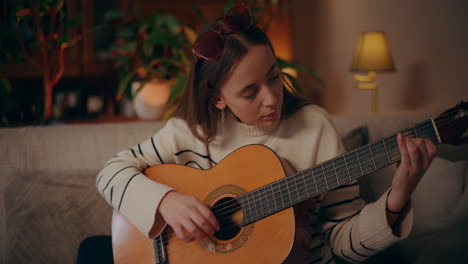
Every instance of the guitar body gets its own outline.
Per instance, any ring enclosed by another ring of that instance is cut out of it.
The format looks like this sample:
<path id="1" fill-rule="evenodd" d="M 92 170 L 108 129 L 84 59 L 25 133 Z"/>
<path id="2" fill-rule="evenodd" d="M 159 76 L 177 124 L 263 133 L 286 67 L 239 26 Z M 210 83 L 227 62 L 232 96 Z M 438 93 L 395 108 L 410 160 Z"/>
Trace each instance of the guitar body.
<path id="1" fill-rule="evenodd" d="M 243 214 L 242 209 L 232 215 L 232 222 L 239 226 L 239 231 L 220 237 L 212 236 L 202 241 L 190 242 L 185 242 L 177 238 L 170 228 L 166 227 L 168 237 L 166 247 L 168 264 L 205 263 L 283 263 L 290 253 L 294 243 L 295 233 L 295 222 L 294 211 L 291 207 L 248 225 L 240 226 L 243 220 Z M 286 177 L 281 160 L 269 148 L 259 145 L 250 145 L 236 150 L 213 168 L 208 170 L 199 170 L 184 166 L 172 164 L 159 165 L 147 169 L 144 174 L 153 180 L 171 187 L 180 193 L 195 196 L 211 208 L 222 203 L 227 199 Z M 128 222 L 122 215 L 114 211 L 112 223 L 112 234 L 114 257 L 114 263 L 131 263 L 152 264 L 157 263 L 154 242 Z"/>

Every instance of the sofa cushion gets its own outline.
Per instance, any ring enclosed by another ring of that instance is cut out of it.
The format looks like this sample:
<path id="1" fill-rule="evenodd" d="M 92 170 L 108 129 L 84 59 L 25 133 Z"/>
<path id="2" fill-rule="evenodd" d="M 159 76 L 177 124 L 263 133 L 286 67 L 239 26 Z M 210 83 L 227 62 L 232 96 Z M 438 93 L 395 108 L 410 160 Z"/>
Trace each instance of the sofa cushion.
<path id="1" fill-rule="evenodd" d="M 414 212 L 414 224 L 413 231 L 407 239 L 401 242 L 401 247 L 404 254 L 409 259 L 415 259 L 417 263 L 468 263 L 468 254 L 465 250 L 468 243 L 468 188 L 468 160 L 453 162 L 439 158 L 435 158 L 429 169 L 415 190 L 412 197 Z"/>
<path id="2" fill-rule="evenodd" d="M 5 252 L 5 263 L 74 263 L 80 241 L 89 236 L 99 234 L 111 234 L 111 219 L 112 209 L 100 196 L 95 187 L 95 182 L 97 171 L 77 171 L 49 173 L 41 171 L 28 171 L 26 172 L 17 172 L 6 184 L 4 197 L 6 220 L 6 235 L 2 238 L 7 242 Z"/>

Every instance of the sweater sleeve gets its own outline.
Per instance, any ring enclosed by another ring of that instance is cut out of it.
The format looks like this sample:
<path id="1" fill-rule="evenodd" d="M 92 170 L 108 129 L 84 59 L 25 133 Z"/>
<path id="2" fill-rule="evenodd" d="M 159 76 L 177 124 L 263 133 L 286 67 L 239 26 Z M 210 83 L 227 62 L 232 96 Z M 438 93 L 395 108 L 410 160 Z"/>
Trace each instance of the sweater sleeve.
<path id="1" fill-rule="evenodd" d="M 156 215 L 157 209 L 162 198 L 173 189 L 168 186 L 158 183 L 148 178 L 142 173 L 144 169 L 157 165 L 165 163 L 174 163 L 173 153 L 174 143 L 173 123 L 170 119 L 158 132 L 143 142 L 123 151 L 118 152 L 116 156 L 107 161 L 97 176 L 96 183 L 96 187 L 101 195 L 114 209 L 119 211 L 131 223 L 139 230 L 148 236 L 152 228 L 156 228 L 158 234 L 161 232 L 165 224 L 161 216 Z"/>
<path id="2" fill-rule="evenodd" d="M 361 262 L 378 252 L 407 237 L 411 230 L 413 219 L 413 214 L 410 203 L 400 217 L 398 224 L 394 229 L 399 231 L 398 236 L 394 234 L 392 228 L 388 225 L 385 208 L 387 197 L 389 191 L 385 192 L 377 201 L 366 205 L 360 196 L 359 186 L 358 182 L 354 180 L 329 191 L 323 196 L 320 202 L 320 217 L 322 221 L 322 233 L 324 238 L 329 245 L 334 255 L 352 263 Z M 323 153 L 318 157 L 317 162 L 322 162 L 333 158 L 345 152 L 341 140 L 331 122 L 328 122 L 324 125 L 321 142 L 328 142 L 319 147 L 318 153 Z"/>

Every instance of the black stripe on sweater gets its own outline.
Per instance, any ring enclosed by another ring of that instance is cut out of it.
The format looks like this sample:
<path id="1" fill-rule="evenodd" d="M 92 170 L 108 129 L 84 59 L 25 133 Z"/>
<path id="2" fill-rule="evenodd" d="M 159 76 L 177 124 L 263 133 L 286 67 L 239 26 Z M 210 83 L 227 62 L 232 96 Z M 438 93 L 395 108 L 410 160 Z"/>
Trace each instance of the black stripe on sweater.
<path id="1" fill-rule="evenodd" d="M 136 154 L 133 149 L 128 149 L 131 150 L 132 153 L 135 158 L 137 158 Z"/>
<path id="2" fill-rule="evenodd" d="M 310 252 L 321 248 L 324 246 L 324 243 L 320 243 L 320 244 L 314 247 L 311 248 L 310 247 L 308 251 Z"/>
<path id="3" fill-rule="evenodd" d="M 98 179 L 96 183 L 96 187 L 100 185 L 99 184 L 104 175 L 105 174 L 101 171 L 100 175 L 98 175 Z M 104 167 L 106 167 L 112 164 L 120 162 L 123 162 L 123 160 L 116 160 L 118 161 L 113 161 L 106 164 L 105 165 Z"/>
<path id="4" fill-rule="evenodd" d="M 337 223 L 345 220 L 355 216 L 355 215 L 359 214 L 361 210 L 360 210 L 356 212 L 351 215 L 340 219 L 336 219 L 324 218 L 325 221 L 329 222 L 333 222 Z"/>
<path id="5" fill-rule="evenodd" d="M 378 252 L 378 250 L 373 249 L 366 246 L 360 241 L 360 245 L 364 248 L 368 250 Z"/>
<path id="6" fill-rule="evenodd" d="M 116 172 L 111 178 L 103 189 L 102 192 L 104 195 L 104 192 L 109 185 L 112 180 L 114 179 L 117 174 L 126 169 L 131 168 L 137 168 L 133 166 L 129 166 L 124 168 L 123 168 Z"/>
<path id="7" fill-rule="evenodd" d="M 189 161 L 187 162 L 183 165 L 188 166 L 189 164 L 193 164 L 192 163 L 197 165 L 199 169 L 203 169 L 204 168 L 195 161 Z"/>
<path id="8" fill-rule="evenodd" d="M 123 192 L 119 203 L 118 209 L 120 212 L 120 208 L 125 194 L 128 186 L 133 179 L 139 174 L 141 173 L 137 173 L 135 174 L 131 177 L 127 183 Z"/>
<path id="9" fill-rule="evenodd" d="M 110 202 L 112 206 L 113 204 L 112 205 L 113 192 L 113 187 L 111 187 L 110 194 Z"/>
<path id="10" fill-rule="evenodd" d="M 342 256 L 349 260 L 353 262 L 360 262 L 356 260 L 355 260 L 348 256 L 344 254 L 343 250 L 341 248 L 341 252 Z"/>
<path id="11" fill-rule="evenodd" d="M 162 159 L 158 151 L 154 142 L 153 136 L 152 138 L 151 136 L 151 140 L 153 148 L 160 161 L 161 164 L 164 164 L 165 163 Z"/>
<path id="12" fill-rule="evenodd" d="M 342 201 L 327 205 L 322 207 L 324 209 L 326 209 L 337 206 L 344 204 L 351 203 L 355 201 L 360 199 L 362 197 L 358 196 L 357 197 L 350 199 L 346 200 L 342 200 Z"/>
<path id="13" fill-rule="evenodd" d="M 355 249 L 352 242 L 352 228 L 350 228 L 349 241 L 350 239 L 350 247 L 353 252 L 358 255 L 362 257 L 368 258 L 369 256 L 362 254 L 358 252 Z"/>
<path id="14" fill-rule="evenodd" d="M 199 153 L 195 152 L 191 150 L 184 150 L 180 151 L 174 154 L 177 156 L 178 156 L 184 153 L 189 152 L 194 154 L 198 156 L 209 160 L 215 164 L 216 165 L 217 163 L 208 156 L 207 155 L 203 155 Z"/>
<path id="15" fill-rule="evenodd" d="M 310 262 L 308 263 L 311 264 L 315 263 L 319 263 L 323 260 L 323 256 Z"/>
<path id="16" fill-rule="evenodd" d="M 144 155 L 142 151 L 141 146 L 142 145 L 138 144 L 138 148 L 141 155 L 144 157 Z"/>

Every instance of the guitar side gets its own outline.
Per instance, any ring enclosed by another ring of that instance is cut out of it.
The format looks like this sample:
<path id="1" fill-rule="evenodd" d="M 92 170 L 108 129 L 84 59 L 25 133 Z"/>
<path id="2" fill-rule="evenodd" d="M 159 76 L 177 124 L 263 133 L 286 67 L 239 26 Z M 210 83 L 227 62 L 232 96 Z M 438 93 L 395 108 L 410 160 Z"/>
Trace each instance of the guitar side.
<path id="1" fill-rule="evenodd" d="M 151 179 L 163 184 L 170 186 L 179 192 L 196 197 L 211 207 L 228 197 L 235 197 L 241 193 L 252 190 L 285 177 L 282 164 L 278 157 L 269 149 L 260 145 L 249 145 L 233 152 L 212 169 L 206 170 L 200 170 L 178 165 L 170 164 L 154 166 L 145 171 L 145 175 Z M 282 263 L 288 256 L 294 243 L 295 223 L 293 207 L 282 211 L 249 225 L 240 228 L 239 232 L 232 237 L 220 239 L 214 235 L 202 241 L 186 243 L 180 240 L 172 233 L 168 236 L 166 247 L 169 264 L 187 263 Z M 114 263 L 156 263 L 153 240 L 140 232 L 115 210 L 113 216 L 112 228 L 114 259 Z"/>

